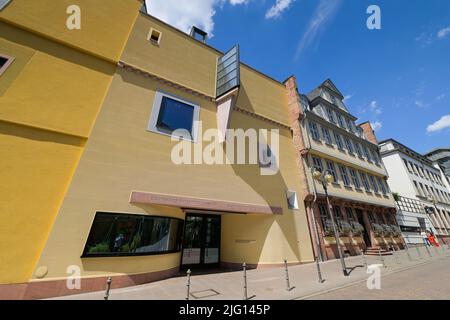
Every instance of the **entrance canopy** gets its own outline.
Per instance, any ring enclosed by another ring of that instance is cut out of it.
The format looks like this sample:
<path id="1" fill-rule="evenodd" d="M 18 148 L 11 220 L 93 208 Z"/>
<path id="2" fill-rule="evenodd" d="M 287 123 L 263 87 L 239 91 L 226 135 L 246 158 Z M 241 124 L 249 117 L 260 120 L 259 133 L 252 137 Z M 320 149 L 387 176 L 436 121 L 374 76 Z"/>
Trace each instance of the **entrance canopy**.
<path id="1" fill-rule="evenodd" d="M 130 203 L 134 203 L 149 204 L 169 206 L 187 209 L 194 209 L 226 212 L 246 214 L 282 214 L 283 212 L 282 207 L 265 205 L 259 205 L 237 202 L 226 201 L 209 199 L 188 197 L 182 196 L 147 192 L 131 191 Z"/>

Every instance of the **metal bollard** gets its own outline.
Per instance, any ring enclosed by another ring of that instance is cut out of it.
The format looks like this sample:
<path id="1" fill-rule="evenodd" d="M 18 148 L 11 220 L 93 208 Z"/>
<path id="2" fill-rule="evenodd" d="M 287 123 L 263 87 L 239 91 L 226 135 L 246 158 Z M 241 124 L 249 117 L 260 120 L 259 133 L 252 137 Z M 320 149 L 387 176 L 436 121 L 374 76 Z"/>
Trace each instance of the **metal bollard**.
<path id="1" fill-rule="evenodd" d="M 379 256 L 384 268 L 386 268 L 386 264 L 385 263 L 384 258 L 381 253 L 381 247 L 379 247 Z"/>
<path id="2" fill-rule="evenodd" d="M 422 259 L 422 256 L 418 247 L 418 245 L 416 245 L 416 249 L 418 254 L 419 259 Z"/>
<path id="3" fill-rule="evenodd" d="M 108 277 L 107 280 L 107 284 L 104 297 L 104 300 L 108 300 L 109 298 L 109 294 L 112 281 L 112 277 Z"/>
<path id="4" fill-rule="evenodd" d="M 189 300 L 190 298 L 190 293 L 191 277 L 191 271 L 189 268 L 187 271 L 187 292 L 185 300 Z"/>
<path id="5" fill-rule="evenodd" d="M 397 263 L 397 264 L 401 264 L 401 263 L 398 257 L 394 246 L 392 244 L 391 248 L 393 252 L 394 257 Z"/>
<path id="6" fill-rule="evenodd" d="M 325 282 L 323 278 L 322 279 L 322 275 L 321 271 L 318 256 L 315 260 L 316 262 L 316 266 L 318 274 L 318 279 L 319 283 L 321 283 Z"/>
<path id="7" fill-rule="evenodd" d="M 288 291 L 290 291 L 295 288 L 293 287 L 292 286 L 291 288 L 289 279 L 288 266 L 287 259 L 284 259 L 284 263 L 286 276 L 286 287 L 287 285 L 286 290 Z"/>
<path id="8" fill-rule="evenodd" d="M 362 256 L 364 265 L 367 270 L 367 268 L 368 266 L 365 254 L 364 255 L 364 250 L 360 251 L 362 252 Z"/>
<path id="9" fill-rule="evenodd" d="M 244 261 L 243 266 L 243 272 L 244 288 L 244 300 L 248 300 L 247 285 L 246 267 L 246 264 Z"/>

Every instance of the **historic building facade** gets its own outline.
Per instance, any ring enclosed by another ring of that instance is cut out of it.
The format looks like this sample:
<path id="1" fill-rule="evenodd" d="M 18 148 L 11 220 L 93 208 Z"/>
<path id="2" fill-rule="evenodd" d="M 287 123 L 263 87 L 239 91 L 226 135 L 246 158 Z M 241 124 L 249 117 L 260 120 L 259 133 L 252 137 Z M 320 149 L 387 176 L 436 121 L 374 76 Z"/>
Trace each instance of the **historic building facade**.
<path id="1" fill-rule="evenodd" d="M 112 76 L 112 80 L 82 153 L 60 202 L 54 209 L 57 214 L 41 252 L 36 252 L 36 260 L 22 296 L 29 298 L 63 295 L 103 289 L 108 276 L 113 276 L 113 287 L 134 285 L 172 276 L 188 268 L 241 268 L 244 261 L 250 267 L 280 266 L 286 258 L 290 264 L 308 263 L 314 260 L 305 208 L 297 200 L 303 191 L 290 129 L 288 95 L 285 85 L 240 62 L 238 45 L 223 53 L 207 45 L 203 31 L 194 28 L 192 35 L 186 34 L 141 11 L 138 16 Z M 66 287 L 66 277 L 73 268 L 79 271 L 81 288 L 73 290 Z M 244 140 L 230 139 L 229 129 L 244 133 Z M 218 147 L 212 153 L 210 147 L 216 138 L 211 133 L 218 132 Z M 247 159 L 244 163 L 237 162 L 238 153 L 244 151 Z M 226 150 L 225 162 L 220 163 L 217 156 Z M 264 131 L 269 133 L 262 137 L 252 135 Z M 257 150 L 256 163 L 249 162 Z"/>
<path id="2" fill-rule="evenodd" d="M 396 210 L 395 202 L 386 182 L 387 174 L 380 157 L 375 136 L 369 123 L 355 124 L 356 119 L 348 110 L 344 104 L 342 95 L 331 80 L 327 80 L 309 94 L 305 95 L 298 92 L 295 78 L 291 77 L 285 82 L 290 94 L 290 104 L 294 141 L 299 154 L 299 162 L 303 168 L 301 185 L 305 187 L 303 200 L 307 210 L 316 255 L 326 259 L 337 258 L 337 248 L 326 200 L 323 185 L 314 178 L 315 172 L 331 174 L 333 181 L 327 185 L 329 197 L 340 234 L 341 247 L 350 255 L 358 254 L 363 250 L 381 248 L 385 250 L 390 249 L 392 245 L 397 249 L 403 245 L 395 218 Z"/>
<path id="3" fill-rule="evenodd" d="M 447 186 L 445 178 L 439 166 L 434 164 L 431 160 L 408 147 L 393 139 L 389 139 L 379 143 L 382 158 L 389 175 L 388 183 L 392 191 L 398 195 L 399 213 L 397 217 L 405 239 L 409 243 L 415 245 L 423 245 L 425 242 L 426 231 L 431 231 L 445 242 L 449 242 L 450 228 L 450 191 Z"/>

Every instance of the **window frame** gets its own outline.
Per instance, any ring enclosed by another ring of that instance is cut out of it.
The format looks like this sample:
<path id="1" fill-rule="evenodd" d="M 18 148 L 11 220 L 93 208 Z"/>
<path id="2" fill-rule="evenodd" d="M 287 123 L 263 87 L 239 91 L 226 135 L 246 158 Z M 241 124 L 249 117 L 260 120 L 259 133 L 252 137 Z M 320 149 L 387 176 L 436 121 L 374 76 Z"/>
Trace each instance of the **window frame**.
<path id="1" fill-rule="evenodd" d="M 317 141 L 321 141 L 321 138 L 317 123 L 316 123 L 312 121 L 308 121 L 308 125 L 310 134 L 313 139 Z"/>
<path id="2" fill-rule="evenodd" d="M 177 253 L 182 251 L 182 244 L 185 224 L 185 220 L 176 217 L 155 215 L 135 214 L 123 212 L 116 212 L 96 211 L 94 218 L 91 223 L 88 236 L 84 244 L 83 251 L 81 257 L 82 259 L 91 258 L 100 258 L 123 257 L 145 256 L 158 255 L 163 255 L 168 254 Z M 90 239 L 94 229 L 93 229 L 96 218 L 101 215 L 111 215 L 112 217 L 117 216 L 141 218 L 150 218 L 175 220 L 181 222 L 180 229 L 181 227 L 181 232 L 179 242 L 179 249 L 163 251 L 147 252 L 129 253 L 131 252 L 112 252 L 104 254 L 95 253 L 93 254 L 87 254 L 89 238 Z"/>
<path id="3" fill-rule="evenodd" d="M 350 176 L 356 189 L 361 189 L 361 183 L 356 170 L 352 168 L 349 168 L 350 174 Z"/>
<path id="4" fill-rule="evenodd" d="M 345 187 L 351 187 L 350 181 L 350 177 L 349 177 L 347 168 L 345 166 L 341 165 L 339 165 L 339 170 Z"/>
<path id="5" fill-rule="evenodd" d="M 154 97 L 154 100 L 149 120 L 147 127 L 147 131 L 153 132 L 171 137 L 189 141 L 196 143 L 198 140 L 198 124 L 200 116 L 200 105 L 190 101 L 178 96 L 171 94 L 161 90 L 157 90 Z M 162 103 L 164 97 L 174 100 L 194 108 L 193 114 L 192 125 L 192 130 L 191 134 L 187 135 L 176 136 L 172 133 L 177 130 L 175 130 L 171 133 L 163 131 L 158 128 L 158 121 L 161 109 Z"/>
<path id="6" fill-rule="evenodd" d="M 339 133 L 335 132 L 334 131 L 335 141 L 336 139 L 336 144 L 339 150 L 344 151 L 344 145 L 342 140 L 342 136 Z"/>
<path id="7" fill-rule="evenodd" d="M 330 131 L 329 129 L 323 126 L 322 127 L 322 133 L 324 140 L 325 143 L 329 145 L 332 145 L 333 143 Z"/>
<path id="8" fill-rule="evenodd" d="M 3 54 L 0 53 L 0 57 L 5 59 L 7 60 L 5 64 L 1 67 L 0 68 L 0 76 L 2 76 L 4 74 L 14 61 L 15 59 L 14 57 Z"/>
<path id="9" fill-rule="evenodd" d="M 327 170 L 333 177 L 334 180 L 333 183 L 338 184 L 339 182 L 335 164 L 332 160 L 326 160 L 326 164 Z"/>

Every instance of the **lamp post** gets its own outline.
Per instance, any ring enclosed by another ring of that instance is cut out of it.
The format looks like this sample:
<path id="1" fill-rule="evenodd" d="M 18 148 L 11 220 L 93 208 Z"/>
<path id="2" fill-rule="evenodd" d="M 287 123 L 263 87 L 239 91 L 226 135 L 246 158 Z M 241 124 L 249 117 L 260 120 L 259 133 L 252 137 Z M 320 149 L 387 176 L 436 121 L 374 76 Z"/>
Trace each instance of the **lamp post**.
<path id="1" fill-rule="evenodd" d="M 341 263 L 342 269 L 344 276 L 348 276 L 347 268 L 346 267 L 345 262 L 340 243 L 339 233 L 338 232 L 335 221 L 332 206 L 328 194 L 327 185 L 333 182 L 333 176 L 327 171 L 322 173 L 316 170 L 313 174 L 313 178 L 317 180 L 322 184 L 325 194 L 327 205 L 328 210 L 331 220 L 337 247 L 339 256 Z"/>

